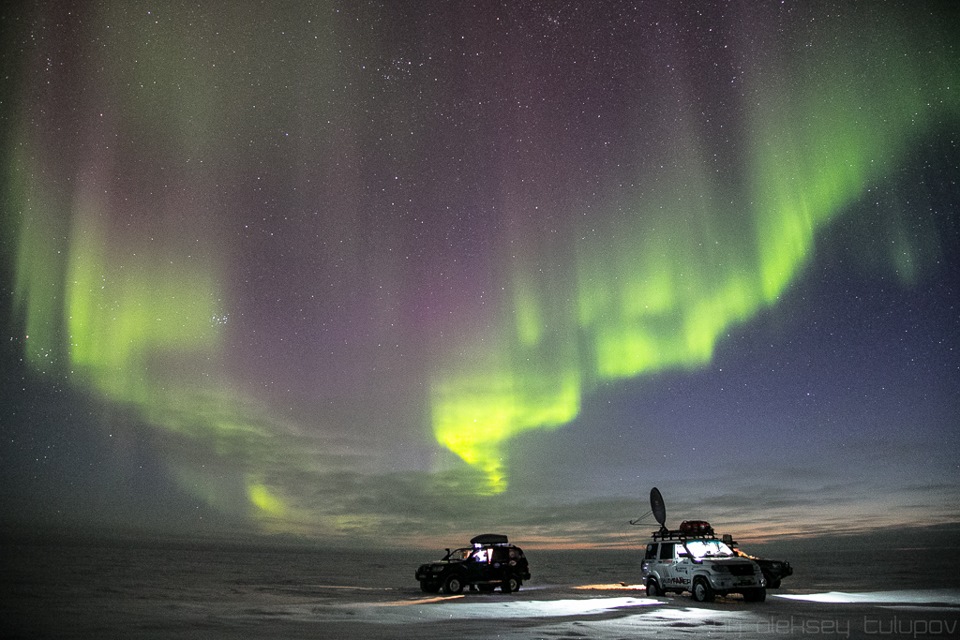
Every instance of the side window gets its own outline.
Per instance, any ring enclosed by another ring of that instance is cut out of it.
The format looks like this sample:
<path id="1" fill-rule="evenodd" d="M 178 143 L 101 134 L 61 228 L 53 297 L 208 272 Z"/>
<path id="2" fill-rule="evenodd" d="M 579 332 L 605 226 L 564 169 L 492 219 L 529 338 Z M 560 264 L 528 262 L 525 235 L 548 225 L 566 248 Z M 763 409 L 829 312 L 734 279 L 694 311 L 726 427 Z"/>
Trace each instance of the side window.
<path id="1" fill-rule="evenodd" d="M 648 544 L 646 548 L 646 552 L 645 557 L 646 560 L 651 560 L 656 558 L 656 552 L 657 544 Z"/>
<path id="2" fill-rule="evenodd" d="M 674 551 L 675 543 L 662 543 L 660 546 L 660 551 L 659 558 L 662 560 L 672 560 L 674 557 Z"/>

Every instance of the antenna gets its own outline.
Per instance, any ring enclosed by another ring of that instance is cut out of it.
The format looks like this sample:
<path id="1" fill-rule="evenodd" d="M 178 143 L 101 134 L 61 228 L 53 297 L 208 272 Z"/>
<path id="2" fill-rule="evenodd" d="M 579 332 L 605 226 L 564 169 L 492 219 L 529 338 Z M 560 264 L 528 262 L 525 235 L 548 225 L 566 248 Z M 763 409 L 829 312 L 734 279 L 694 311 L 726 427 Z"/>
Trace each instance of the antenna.
<path id="1" fill-rule="evenodd" d="M 657 522 L 660 524 L 661 528 L 665 528 L 665 521 L 666 517 L 665 504 L 661 493 L 657 487 L 652 487 L 650 494 L 650 498 L 651 510 Z"/>
<path id="2" fill-rule="evenodd" d="M 645 520 L 652 515 L 660 526 L 662 532 L 666 530 L 665 523 L 666 514 L 664 500 L 659 490 L 655 486 L 650 493 L 650 501 L 651 509 L 639 517 L 628 522 L 632 525 L 643 525 Z"/>

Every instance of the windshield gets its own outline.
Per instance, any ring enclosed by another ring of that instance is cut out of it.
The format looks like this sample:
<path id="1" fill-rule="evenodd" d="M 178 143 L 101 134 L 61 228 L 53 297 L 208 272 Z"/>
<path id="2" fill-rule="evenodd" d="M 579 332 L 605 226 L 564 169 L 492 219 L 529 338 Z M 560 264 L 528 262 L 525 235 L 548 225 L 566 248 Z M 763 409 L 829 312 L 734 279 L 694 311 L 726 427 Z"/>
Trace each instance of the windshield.
<path id="1" fill-rule="evenodd" d="M 469 548 L 461 548 L 450 552 L 444 559 L 447 560 L 465 560 L 470 557 L 473 550 Z"/>
<path id="2" fill-rule="evenodd" d="M 692 558 L 697 559 L 713 557 L 731 557 L 735 555 L 731 549 L 720 540 L 695 540 L 686 542 L 686 547 Z"/>

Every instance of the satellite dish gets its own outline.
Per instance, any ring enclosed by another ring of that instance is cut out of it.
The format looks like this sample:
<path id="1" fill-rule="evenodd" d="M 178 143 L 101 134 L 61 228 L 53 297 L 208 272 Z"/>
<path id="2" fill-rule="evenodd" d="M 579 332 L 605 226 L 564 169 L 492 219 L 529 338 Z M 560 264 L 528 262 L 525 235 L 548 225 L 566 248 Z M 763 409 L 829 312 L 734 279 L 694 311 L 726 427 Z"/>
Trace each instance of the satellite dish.
<path id="1" fill-rule="evenodd" d="M 650 498 L 651 509 L 656 520 L 664 528 L 666 515 L 665 506 L 663 498 L 659 490 L 655 487 L 651 489 Z"/>
<path id="2" fill-rule="evenodd" d="M 655 486 L 650 493 L 650 500 L 651 510 L 645 513 L 639 518 L 628 521 L 632 525 L 639 525 L 644 524 L 644 520 L 652 514 L 660 526 L 660 533 L 667 531 L 665 524 L 666 515 L 663 497 L 658 489 Z"/>

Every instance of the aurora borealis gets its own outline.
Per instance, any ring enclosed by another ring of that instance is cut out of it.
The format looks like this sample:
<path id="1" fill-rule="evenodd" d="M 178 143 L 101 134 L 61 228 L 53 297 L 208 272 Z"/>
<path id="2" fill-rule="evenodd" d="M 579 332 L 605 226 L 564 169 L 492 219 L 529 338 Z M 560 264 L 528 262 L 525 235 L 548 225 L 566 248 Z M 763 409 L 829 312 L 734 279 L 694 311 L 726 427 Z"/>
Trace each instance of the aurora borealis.
<path id="1" fill-rule="evenodd" d="M 693 510 L 724 500 L 709 518 L 753 527 L 757 535 L 844 526 L 850 514 L 868 529 L 907 521 L 958 522 L 958 382 L 957 188 L 960 79 L 956 8 L 947 3 L 720 2 L 499 3 L 493 2 L 195 4 L 107 2 L 26 3 L 4 11 L 3 139 L 4 511 L 34 522 L 116 523 L 178 532 L 247 530 L 341 539 L 509 528 L 549 544 L 584 539 L 622 545 L 624 524 L 656 484 Z"/>

